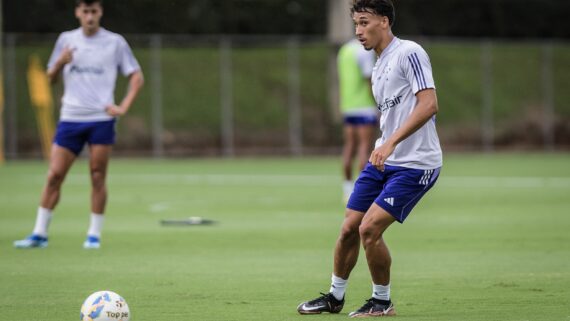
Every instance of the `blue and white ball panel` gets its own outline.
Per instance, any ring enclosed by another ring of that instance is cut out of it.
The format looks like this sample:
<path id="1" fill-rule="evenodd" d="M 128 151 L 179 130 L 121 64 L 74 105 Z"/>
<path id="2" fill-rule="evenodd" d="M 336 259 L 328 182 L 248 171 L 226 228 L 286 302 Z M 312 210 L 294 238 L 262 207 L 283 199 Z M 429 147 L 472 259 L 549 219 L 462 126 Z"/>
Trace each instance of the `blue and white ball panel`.
<path id="1" fill-rule="evenodd" d="M 59 121 L 54 139 L 54 143 L 71 151 L 76 155 L 79 155 L 85 144 L 85 143 L 90 144 L 113 145 L 115 142 L 115 119 L 109 121 L 87 122 L 73 122 Z"/>
<path id="2" fill-rule="evenodd" d="M 355 183 L 354 190 L 348 201 L 347 208 L 364 213 L 368 211 L 373 202 L 385 210 L 395 218 L 398 222 L 403 223 L 416 204 L 435 183 L 440 173 L 440 168 L 427 170 L 413 169 L 404 167 L 385 165 L 385 171 L 381 172 L 374 166 L 368 163 Z"/>

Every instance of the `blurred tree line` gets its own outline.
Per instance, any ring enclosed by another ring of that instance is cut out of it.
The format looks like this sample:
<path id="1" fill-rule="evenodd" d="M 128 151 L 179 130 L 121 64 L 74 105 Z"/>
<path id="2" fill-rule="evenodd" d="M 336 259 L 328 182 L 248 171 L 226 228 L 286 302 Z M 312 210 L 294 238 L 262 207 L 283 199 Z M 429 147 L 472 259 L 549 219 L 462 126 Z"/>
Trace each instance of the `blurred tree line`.
<path id="1" fill-rule="evenodd" d="M 328 0 L 104 0 L 105 14 L 103 23 L 108 29 L 122 33 L 178 33 L 201 34 L 295 34 L 326 35 Z M 570 38 L 570 26 L 568 15 L 570 11 L 570 1 L 565 0 L 394 0 L 397 11 L 395 33 L 403 35 L 446 36 L 455 37 L 544 38 Z M 4 0 L 4 30 L 8 32 L 28 32 L 55 33 L 78 27 L 73 12 L 75 0 Z"/>

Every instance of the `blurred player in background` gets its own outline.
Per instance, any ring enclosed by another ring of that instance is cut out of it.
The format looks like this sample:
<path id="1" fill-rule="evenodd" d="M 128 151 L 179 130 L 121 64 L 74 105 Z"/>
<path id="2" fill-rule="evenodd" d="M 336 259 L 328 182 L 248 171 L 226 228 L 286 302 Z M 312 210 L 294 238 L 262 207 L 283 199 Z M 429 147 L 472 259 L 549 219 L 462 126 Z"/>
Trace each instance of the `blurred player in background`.
<path id="1" fill-rule="evenodd" d="M 350 313 L 350 317 L 371 317 L 396 315 L 390 294 L 390 275 L 391 257 L 383 237 L 384 232 L 395 220 L 402 224 L 415 205 L 436 182 L 442 165 L 442 154 L 435 125 L 435 117 L 438 107 L 430 60 L 423 48 L 415 42 L 399 39 L 393 35 L 391 28 L 394 22 L 395 12 L 391 0 L 353 0 L 351 11 L 355 25 L 357 38 L 367 50 L 374 50 L 378 56 L 372 75 L 372 91 L 381 113 L 380 128 L 382 134 L 369 158 L 369 162 L 356 181 L 354 190 L 348 202 L 345 217 L 335 249 L 332 282 L 329 293 L 298 305 L 298 312 L 302 314 L 315 314 L 324 312 L 337 313 L 343 309 L 348 278 L 357 261 L 361 242 L 364 249 L 372 281 L 372 297 L 359 309 Z"/>
<path id="2" fill-rule="evenodd" d="M 52 147 L 46 184 L 43 190 L 34 228 L 32 234 L 25 239 L 13 242 L 16 248 L 46 247 L 48 243 L 48 226 L 60 197 L 61 186 L 71 166 L 86 144 L 89 146 L 89 164 L 92 190 L 90 224 L 83 247 L 88 249 L 99 248 L 105 208 L 107 197 L 106 178 L 108 163 L 115 138 L 115 127 L 116 117 L 126 114 L 143 85 L 143 76 L 141 69 L 128 44 L 122 36 L 104 29 L 100 25 L 100 20 L 103 14 L 102 0 L 76 0 L 75 15 L 80 24 L 80 28 L 62 33 L 57 40 L 49 61 L 47 75 L 52 83 L 56 82 L 60 73 L 63 73 L 64 89 L 60 118 Z M 119 105 L 114 103 L 114 92 L 118 70 L 129 79 L 128 91 Z"/>
<path id="3" fill-rule="evenodd" d="M 365 167 L 371 150 L 378 123 L 378 112 L 372 95 L 370 79 L 376 58 L 374 51 L 367 51 L 357 39 L 353 39 L 342 46 L 339 51 L 337 61 L 340 95 L 340 107 L 343 117 L 344 124 L 343 129 L 344 144 L 342 157 L 344 178 L 343 191 L 344 202 L 347 202 L 353 189 L 353 159 L 357 155 L 359 172 Z"/>

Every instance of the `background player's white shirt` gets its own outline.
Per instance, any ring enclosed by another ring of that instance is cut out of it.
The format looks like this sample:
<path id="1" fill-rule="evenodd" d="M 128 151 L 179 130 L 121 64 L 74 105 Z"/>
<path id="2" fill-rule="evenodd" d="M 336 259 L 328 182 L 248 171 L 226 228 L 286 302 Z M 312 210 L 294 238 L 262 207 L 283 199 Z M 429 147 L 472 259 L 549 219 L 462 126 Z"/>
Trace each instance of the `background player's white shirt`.
<path id="1" fill-rule="evenodd" d="M 80 122 L 109 120 L 113 118 L 105 112 L 106 105 L 114 104 L 114 91 L 118 71 L 127 76 L 140 69 L 139 65 L 125 39 L 120 35 L 101 28 L 92 36 L 86 37 L 81 28 L 61 33 L 48 63 L 48 69 L 52 67 L 60 56 L 63 49 L 67 47 L 73 50 L 73 60 L 63 68 L 64 92 L 59 120 Z"/>
<path id="2" fill-rule="evenodd" d="M 382 135 L 376 142 L 376 148 L 381 145 L 404 123 L 415 107 L 417 102 L 416 93 L 427 88 L 435 88 L 430 61 L 428 56 L 421 46 L 412 41 L 402 40 L 395 37 L 379 57 L 373 71 L 372 80 L 373 94 L 381 112 L 380 127 Z M 433 169 L 442 166 L 442 154 L 436 129 L 435 116 L 414 133 L 398 144 L 393 153 L 385 162 L 389 165 L 420 169 Z"/>

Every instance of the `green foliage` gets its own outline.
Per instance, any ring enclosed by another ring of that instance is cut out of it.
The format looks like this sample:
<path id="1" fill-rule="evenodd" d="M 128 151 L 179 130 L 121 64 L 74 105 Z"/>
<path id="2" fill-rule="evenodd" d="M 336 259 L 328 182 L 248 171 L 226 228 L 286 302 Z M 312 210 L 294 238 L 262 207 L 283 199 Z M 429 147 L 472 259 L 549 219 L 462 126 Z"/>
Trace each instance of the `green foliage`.
<path id="1" fill-rule="evenodd" d="M 222 100 L 220 54 L 218 43 L 193 44 L 183 48 L 167 42 L 160 53 L 164 138 L 167 147 L 204 148 L 219 148 L 221 138 Z M 243 147 L 269 146 L 287 148 L 289 124 L 289 58 L 286 44 L 264 44 L 248 45 L 235 41 L 231 56 L 232 103 L 234 111 L 233 118 L 237 144 Z M 480 137 L 484 84 L 482 44 L 420 40 L 430 55 L 437 87 L 440 109 L 438 124 L 442 140 L 456 144 L 477 144 Z M 527 43 L 493 43 L 491 51 L 492 107 L 497 136 L 516 142 L 516 134 L 523 128 L 532 127 L 539 142 L 544 99 L 542 74 L 544 49 L 543 44 Z M 301 44 L 299 54 L 300 99 L 302 114 L 303 142 L 305 146 L 331 147 L 341 145 L 341 131 L 334 113 L 335 106 L 329 105 L 329 72 L 327 68 L 330 49 L 325 43 L 310 42 Z M 152 68 L 151 50 L 137 43 L 133 47 L 145 74 L 146 84 L 132 109 L 119 125 L 119 150 L 139 150 L 150 147 L 153 115 L 151 105 L 154 98 L 153 85 L 156 76 Z M 24 150 L 34 143 L 36 123 L 29 101 L 25 75 L 29 54 L 38 53 L 46 62 L 52 45 L 16 47 L 17 125 Z M 554 43 L 552 49 L 552 76 L 555 118 L 563 127 L 570 115 L 570 91 L 566 90 L 570 84 L 567 75 L 570 71 L 570 46 Z M 118 103 L 126 91 L 126 80 L 120 77 L 115 96 Z M 53 88 L 58 109 L 62 88 L 60 84 Z M 563 142 L 568 139 L 561 136 L 556 140 Z"/>

